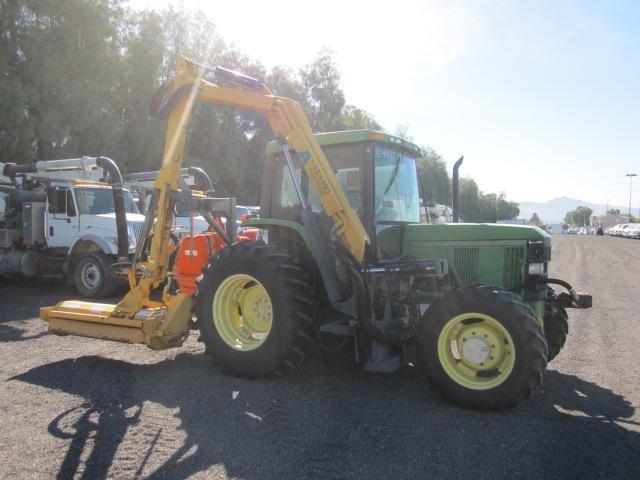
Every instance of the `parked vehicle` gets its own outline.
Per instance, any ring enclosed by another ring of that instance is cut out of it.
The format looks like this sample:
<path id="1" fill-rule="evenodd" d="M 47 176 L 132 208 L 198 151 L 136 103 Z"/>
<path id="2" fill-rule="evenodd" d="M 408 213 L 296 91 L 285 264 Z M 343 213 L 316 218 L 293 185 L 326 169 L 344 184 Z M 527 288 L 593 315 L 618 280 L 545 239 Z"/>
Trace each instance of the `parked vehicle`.
<path id="1" fill-rule="evenodd" d="M 640 223 L 627 223 L 625 224 L 619 224 L 609 228 L 604 231 L 607 235 L 623 237 L 636 239 L 640 239 Z"/>
<path id="2" fill-rule="evenodd" d="M 81 295 L 88 298 L 97 298 L 111 295 L 121 283 L 107 274 L 108 267 L 116 261 L 119 234 L 114 209 L 113 186 L 105 181 L 111 171 L 119 173 L 113 162 L 103 157 L 83 157 L 75 159 L 41 161 L 30 165 L 0 164 L 0 171 L 9 181 L 0 186 L 0 195 L 4 197 L 4 212 L 0 220 L 0 276 L 43 276 L 66 278 L 69 284 L 75 285 Z M 121 237 L 132 254 L 145 217 L 139 214 L 130 192 L 121 186 L 121 179 L 111 176 L 114 185 L 120 192 L 127 218 L 121 227 L 124 232 Z"/>

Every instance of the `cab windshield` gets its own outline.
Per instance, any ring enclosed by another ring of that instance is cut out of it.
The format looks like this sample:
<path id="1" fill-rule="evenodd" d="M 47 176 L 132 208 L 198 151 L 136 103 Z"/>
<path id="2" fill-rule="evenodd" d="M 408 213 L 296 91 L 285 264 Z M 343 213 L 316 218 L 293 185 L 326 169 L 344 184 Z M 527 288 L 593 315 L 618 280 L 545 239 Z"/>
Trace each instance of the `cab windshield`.
<path id="1" fill-rule="evenodd" d="M 393 223 L 397 222 L 420 223 L 420 207 L 417 173 L 416 168 L 416 159 L 405 152 L 377 145 L 375 149 L 375 191 L 374 195 L 375 217 L 377 223 Z"/>
<path id="2" fill-rule="evenodd" d="M 93 214 L 91 215 L 114 213 L 115 210 L 114 206 L 113 195 L 111 188 L 85 188 L 75 188 L 76 199 L 80 214 Z M 126 213 L 139 213 L 137 208 L 129 191 L 125 189 L 124 194 L 124 204 Z"/>

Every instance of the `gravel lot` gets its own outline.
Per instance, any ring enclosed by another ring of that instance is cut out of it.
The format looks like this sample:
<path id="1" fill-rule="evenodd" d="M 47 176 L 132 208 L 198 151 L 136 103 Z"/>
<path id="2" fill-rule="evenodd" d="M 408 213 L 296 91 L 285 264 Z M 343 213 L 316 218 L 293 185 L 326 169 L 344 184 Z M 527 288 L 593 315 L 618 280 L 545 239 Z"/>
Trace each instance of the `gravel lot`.
<path id="1" fill-rule="evenodd" d="M 530 400 L 510 412 L 496 414 L 476 413 L 445 404 L 413 368 L 394 375 L 364 373 L 347 356 L 328 358 L 319 350 L 292 374 L 278 381 L 249 381 L 224 375 L 213 367 L 194 334 L 183 348 L 156 353 L 144 347 L 46 334 L 46 324 L 38 319 L 38 308 L 74 295 L 70 288 L 43 282 L 0 280 L 0 475 L 4 478 L 184 478 L 488 478 L 505 477 L 550 478 L 640 478 L 640 369 L 636 363 L 640 334 L 640 241 L 606 237 L 555 236 L 552 273 L 594 294 L 594 309 L 570 312 L 570 335 L 565 349 L 551 364 L 541 387 Z"/>

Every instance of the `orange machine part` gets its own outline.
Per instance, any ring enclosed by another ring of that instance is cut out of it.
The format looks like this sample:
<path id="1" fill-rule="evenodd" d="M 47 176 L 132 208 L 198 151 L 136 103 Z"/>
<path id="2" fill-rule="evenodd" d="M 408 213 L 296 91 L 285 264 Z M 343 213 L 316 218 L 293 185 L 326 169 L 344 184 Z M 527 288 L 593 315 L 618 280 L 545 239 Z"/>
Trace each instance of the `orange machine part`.
<path id="1" fill-rule="evenodd" d="M 178 283 L 179 290 L 181 294 L 191 295 L 195 293 L 197 289 L 196 278 L 202 274 L 203 269 L 208 262 L 210 257 L 220 250 L 224 248 L 226 244 L 220 235 L 214 232 L 205 232 L 190 236 L 186 236 L 181 240 L 175 263 L 174 272 L 174 277 Z M 237 236 L 235 241 L 248 241 L 249 238 L 242 236 Z"/>

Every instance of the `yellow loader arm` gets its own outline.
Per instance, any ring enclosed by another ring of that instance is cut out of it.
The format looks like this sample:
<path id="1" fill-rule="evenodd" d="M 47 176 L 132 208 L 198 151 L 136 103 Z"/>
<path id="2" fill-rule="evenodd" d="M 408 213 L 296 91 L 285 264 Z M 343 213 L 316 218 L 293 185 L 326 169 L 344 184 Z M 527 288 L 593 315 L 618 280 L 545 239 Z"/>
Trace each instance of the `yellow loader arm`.
<path id="1" fill-rule="evenodd" d="M 275 134 L 285 139 L 287 143 L 297 154 L 326 212 L 333 220 L 337 226 L 338 232 L 347 247 L 358 261 L 363 261 L 366 246 L 370 241 L 368 235 L 357 214 L 350 205 L 335 176 L 331 167 L 313 134 L 307 118 L 299 104 L 292 99 L 275 96 L 261 83 L 259 91 L 250 91 L 216 85 L 201 78 L 201 66 L 182 58 L 178 62 L 176 74 L 173 84 L 174 92 L 184 89 L 190 89 L 190 94 L 183 97 L 171 112 L 166 139 L 163 168 L 169 178 L 161 179 L 159 175 L 155 188 L 161 188 L 164 181 L 174 181 L 181 166 L 182 153 L 188 121 L 194 101 L 222 104 L 263 113 Z M 161 203 L 158 210 L 163 211 Z"/>
<path id="2" fill-rule="evenodd" d="M 60 302 L 57 306 L 41 308 L 41 317 L 49 322 L 49 331 L 137 343 L 144 343 L 153 348 L 164 348 L 180 345 L 188 332 L 192 303 L 191 297 L 179 293 L 172 295 L 165 293 L 161 302 L 149 300 L 150 292 L 165 280 L 170 249 L 170 238 L 175 202 L 173 193 L 179 191 L 179 178 L 187 129 L 195 101 L 220 104 L 259 112 L 264 114 L 276 136 L 281 137 L 297 154 L 326 212 L 334 220 L 338 233 L 353 256 L 359 261 L 363 260 L 369 237 L 357 214 L 351 207 L 310 127 L 308 120 L 299 104 L 291 99 L 275 96 L 257 80 L 217 67 L 216 74 L 230 80 L 230 84 L 247 88 L 214 84 L 201 78 L 208 68 L 190 61 L 183 57 L 178 60 L 175 77 L 171 83 L 172 96 L 162 108 L 155 107 L 158 112 L 169 114 L 162 166 L 156 178 L 154 188 L 158 196 L 157 213 L 152 240 L 146 260 L 137 261 L 128 268 L 130 290 L 119 304 L 113 305 L 73 301 Z"/>

